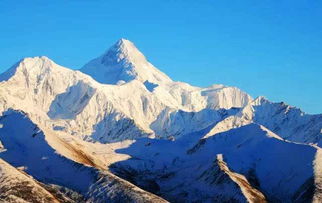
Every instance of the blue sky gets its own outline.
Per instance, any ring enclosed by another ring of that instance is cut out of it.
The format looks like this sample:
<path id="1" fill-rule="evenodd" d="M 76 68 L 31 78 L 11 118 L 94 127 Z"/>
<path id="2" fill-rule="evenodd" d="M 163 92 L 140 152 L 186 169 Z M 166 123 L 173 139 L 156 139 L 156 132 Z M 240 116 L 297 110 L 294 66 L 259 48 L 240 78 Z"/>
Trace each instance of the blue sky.
<path id="1" fill-rule="evenodd" d="M 126 38 L 134 42 L 153 64 L 175 80 L 188 82 L 194 85 L 205 86 L 217 83 L 238 87 L 255 97 L 262 94 L 273 101 L 284 101 L 291 105 L 299 107 L 308 113 L 322 113 L 322 1 L 314 0 L 244 0 L 218 1 L 212 0 L 151 0 L 139 1 L 73 0 L 57 0 L 53 1 L 33 0 L 14 1 L 10 0 L 0 0 L 0 72 L 4 71 L 23 57 L 45 55 L 52 59 L 58 64 L 72 68 L 79 68 L 89 60 L 99 55 L 120 38 Z"/>

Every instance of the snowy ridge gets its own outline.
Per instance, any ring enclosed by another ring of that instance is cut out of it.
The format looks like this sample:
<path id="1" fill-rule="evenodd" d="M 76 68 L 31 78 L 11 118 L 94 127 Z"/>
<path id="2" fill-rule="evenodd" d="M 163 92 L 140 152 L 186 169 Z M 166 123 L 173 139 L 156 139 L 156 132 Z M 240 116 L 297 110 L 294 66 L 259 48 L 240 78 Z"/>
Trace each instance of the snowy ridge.
<path id="1" fill-rule="evenodd" d="M 245 196 L 248 202 L 266 202 L 266 200 L 264 196 L 261 192 L 256 189 L 252 187 L 245 177 L 241 175 L 230 171 L 226 163 L 224 162 L 222 154 L 218 154 L 217 157 L 217 161 L 220 168 L 223 171 L 236 183 L 238 184 L 241 189 L 242 192 Z"/>
<path id="2" fill-rule="evenodd" d="M 322 114 L 316 115 L 310 115 L 303 112 L 299 109 L 288 105 L 283 102 L 279 103 L 274 103 L 269 101 L 263 97 L 259 97 L 243 108 L 237 113 L 228 117 L 217 123 L 214 127 L 205 137 L 216 134 L 217 133 L 226 131 L 232 128 L 235 128 L 252 123 L 257 123 L 264 126 L 268 129 L 277 134 L 283 139 L 299 143 L 316 144 L 321 147 L 322 139 Z"/>
<path id="3" fill-rule="evenodd" d="M 270 102 L 266 99 L 260 98 L 261 101 L 259 102 L 255 100 L 253 105 L 254 111 L 254 116 L 253 120 L 258 123 L 270 129 L 285 139 L 296 142 L 302 143 L 306 143 L 317 144 L 322 147 L 322 132 L 322 114 L 316 115 L 310 115 L 303 112 L 299 109 L 288 105 L 283 102 L 279 103 L 274 103 Z"/>

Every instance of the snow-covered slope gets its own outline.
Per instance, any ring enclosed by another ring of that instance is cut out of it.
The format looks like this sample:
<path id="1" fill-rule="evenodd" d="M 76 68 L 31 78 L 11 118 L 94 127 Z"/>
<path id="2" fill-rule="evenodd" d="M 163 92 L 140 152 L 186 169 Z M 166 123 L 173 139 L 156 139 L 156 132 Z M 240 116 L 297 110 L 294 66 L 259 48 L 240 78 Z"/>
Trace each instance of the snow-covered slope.
<path id="1" fill-rule="evenodd" d="M 271 102 L 264 98 L 261 97 L 253 102 L 254 116 L 253 120 L 258 123 L 270 129 L 285 139 L 296 142 L 303 143 L 308 143 L 317 144 L 322 148 L 322 114 L 316 115 L 310 115 L 303 112 L 299 109 L 288 105 L 283 102 L 277 103 Z"/>

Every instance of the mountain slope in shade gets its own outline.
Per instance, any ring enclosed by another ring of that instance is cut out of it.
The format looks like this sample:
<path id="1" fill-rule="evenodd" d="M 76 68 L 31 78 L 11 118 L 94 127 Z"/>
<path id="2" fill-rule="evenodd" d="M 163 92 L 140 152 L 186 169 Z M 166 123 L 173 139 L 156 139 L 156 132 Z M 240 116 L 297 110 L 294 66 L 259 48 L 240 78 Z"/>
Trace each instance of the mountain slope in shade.
<path id="1" fill-rule="evenodd" d="M 134 158 L 116 163 L 112 167 L 114 172 L 124 178 L 131 180 L 138 185 L 146 189 L 151 188 L 152 182 L 156 193 L 173 201 L 177 199 L 184 201 L 214 201 L 239 199 L 238 202 L 244 202 L 243 198 L 254 198 L 253 194 L 258 194 L 257 198 L 262 193 L 268 201 L 297 202 L 312 202 L 313 198 L 321 196 L 320 185 L 321 174 L 319 168 L 322 164 L 319 149 L 313 146 L 286 142 L 278 136 L 262 126 L 255 124 L 250 124 L 245 126 L 217 134 L 204 139 L 194 151 L 186 154 L 191 145 L 187 140 L 177 141 L 141 140 L 127 148 L 119 150 L 118 152 L 130 155 Z M 222 176 L 219 168 L 229 175 L 228 179 Z M 217 156 L 224 158 L 218 161 Z M 227 195 L 224 191 L 229 191 Z"/>
<path id="2" fill-rule="evenodd" d="M 315 171 L 315 165 L 320 165 L 318 152 L 316 148 L 308 145 L 297 144 L 283 141 L 280 137 L 261 126 L 255 124 L 251 124 L 235 129 L 214 135 L 206 139 L 196 154 L 200 159 L 205 157 L 205 154 L 222 152 L 226 161 L 231 170 L 243 174 L 250 179 L 255 179 L 261 191 L 268 196 L 269 199 L 274 200 L 287 201 L 291 199 L 296 200 L 308 198 L 307 201 L 312 199 L 314 194 L 306 194 L 312 191 L 311 187 L 315 188 L 313 181 L 319 175 L 319 171 Z M 308 196 L 300 196 L 304 194 Z"/>
<path id="3" fill-rule="evenodd" d="M 10 110 L 4 113 L 0 120 L 1 125 L 0 132 L 0 138 L 2 145 L 2 149 L 0 153 L 0 158 L 6 161 L 15 167 L 23 168 L 23 173 L 27 173 L 39 181 L 47 185 L 52 184 L 62 186 L 75 191 L 83 195 L 84 197 L 83 201 L 90 202 L 98 202 L 102 201 L 117 202 L 123 200 L 127 202 L 151 202 L 155 201 L 162 202 L 166 201 L 137 187 L 126 181 L 121 179 L 107 171 L 103 171 L 95 164 L 95 160 L 90 161 L 91 155 L 79 152 L 71 155 L 58 154 L 70 152 L 70 147 L 64 143 L 55 143 L 54 145 L 57 151 L 48 143 L 42 130 L 32 123 L 28 117 L 22 113 Z M 37 181 L 29 180 L 20 179 L 15 183 L 9 184 L 9 186 L 0 183 L 0 187 L 12 187 L 12 193 L 15 194 L 24 189 L 19 186 L 20 182 L 29 181 L 31 185 L 25 188 L 29 192 L 33 187 L 46 195 L 38 194 L 33 198 L 46 198 L 48 201 L 55 200 L 46 189 L 39 187 L 38 189 Z M 3 164 L 4 175 L 8 175 L 6 169 L 8 164 Z M 19 125 L 19 128 L 15 128 L 14 125 Z M 54 138 L 49 138 L 53 143 Z M 26 198 L 30 198 L 26 192 Z M 104 187 L 105 192 L 101 193 Z M 11 178 L 10 173 L 7 178 Z M 88 157 L 82 159 L 79 157 Z M 15 169 L 11 166 L 11 170 Z M 78 160 L 78 163 L 73 160 Z M 1 177 L 6 179 L 6 176 Z"/>
<path id="4" fill-rule="evenodd" d="M 223 160 L 223 158 L 222 154 L 218 154 L 217 157 L 217 163 L 221 171 L 222 171 L 230 177 L 241 189 L 241 190 L 248 202 L 266 202 L 265 196 L 258 190 L 252 186 L 251 185 L 245 177 L 237 173 L 231 172 L 231 171 L 227 165 Z"/>

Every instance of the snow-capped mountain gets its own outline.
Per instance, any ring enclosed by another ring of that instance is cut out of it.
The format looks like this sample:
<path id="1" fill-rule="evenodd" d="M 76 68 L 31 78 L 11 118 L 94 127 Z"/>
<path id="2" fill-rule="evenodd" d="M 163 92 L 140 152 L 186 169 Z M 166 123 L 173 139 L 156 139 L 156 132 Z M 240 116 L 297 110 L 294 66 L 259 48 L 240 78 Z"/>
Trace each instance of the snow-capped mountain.
<path id="1" fill-rule="evenodd" d="M 172 80 L 166 75 L 160 71 L 147 61 L 144 55 L 137 49 L 133 43 L 128 40 L 124 39 L 120 39 L 117 43 L 108 50 L 101 56 L 92 60 L 85 65 L 81 70 L 83 72 L 91 76 L 99 82 L 107 84 L 120 84 L 134 80 L 138 80 L 142 82 L 148 81 L 155 84 L 160 84 L 172 82 Z"/>
<path id="2" fill-rule="evenodd" d="M 247 202 L 264 202 L 268 201 L 295 202 L 320 201 L 322 197 L 321 149 L 322 143 L 322 115 L 309 115 L 296 108 L 283 103 L 273 103 L 262 97 L 254 99 L 240 89 L 217 84 L 206 88 L 192 86 L 186 83 L 174 81 L 151 64 L 130 40 L 121 39 L 103 54 L 87 63 L 79 71 L 62 67 L 46 57 L 25 58 L 0 75 L 0 171 L 3 175 L 0 184 L 0 189 L 9 187 L 18 188 L 16 193 L 0 195 L 0 199 L 14 201 L 20 198 L 26 201 L 40 202 L 47 198 L 59 202 L 100 202 L 104 201 L 125 202 L 162 202 L 168 200 L 172 202 L 221 202 L 226 201 Z M 30 200 L 26 197 L 16 195 L 20 190 L 37 191 L 34 200 Z M 17 173 L 20 178 L 9 184 L 4 180 L 11 180 Z M 28 188 L 20 188 L 21 182 L 28 182 Z"/>
<path id="3" fill-rule="evenodd" d="M 250 96 L 236 88 L 217 85 L 206 88 L 193 87 L 185 83 L 173 82 L 151 65 L 141 69 L 136 67 L 140 65 L 139 61 L 143 60 L 144 64 L 149 64 L 132 43 L 120 39 L 103 57 L 107 61 L 95 71 L 99 75 L 104 75 L 104 71 L 114 68 L 123 71 L 130 66 L 132 70 L 138 74 L 142 72 L 142 77 L 136 78 L 120 85 L 109 85 L 101 84 L 81 72 L 68 69 L 58 65 L 46 57 L 27 58 L 15 65 L 1 76 L 1 97 L 15 108 L 30 114 L 32 118 L 46 126 L 80 136 L 85 139 L 103 142 L 111 142 L 149 136 L 165 137 L 170 136 L 178 136 L 181 132 L 169 132 L 169 128 L 164 115 L 171 114 L 181 120 L 181 116 L 175 116 L 178 110 L 184 111 L 185 116 L 190 117 L 192 112 L 201 112 L 206 109 L 228 109 L 232 107 L 243 107 L 252 100 Z M 152 89 L 150 85 L 156 81 L 140 80 L 153 74 L 161 82 Z M 203 117 L 209 123 L 213 122 L 212 117 L 217 116 L 217 112 L 209 110 L 208 114 L 214 115 Z M 126 55 L 126 60 L 114 67 L 116 61 L 121 60 Z M 180 121 L 182 125 L 173 126 L 183 131 L 185 124 Z M 130 52 L 135 56 L 129 57 Z M 200 128 L 207 127 L 203 124 Z M 96 71 L 101 70 L 101 74 Z M 121 68 L 122 63 L 125 67 Z M 122 77 L 117 79 L 125 79 Z"/>

